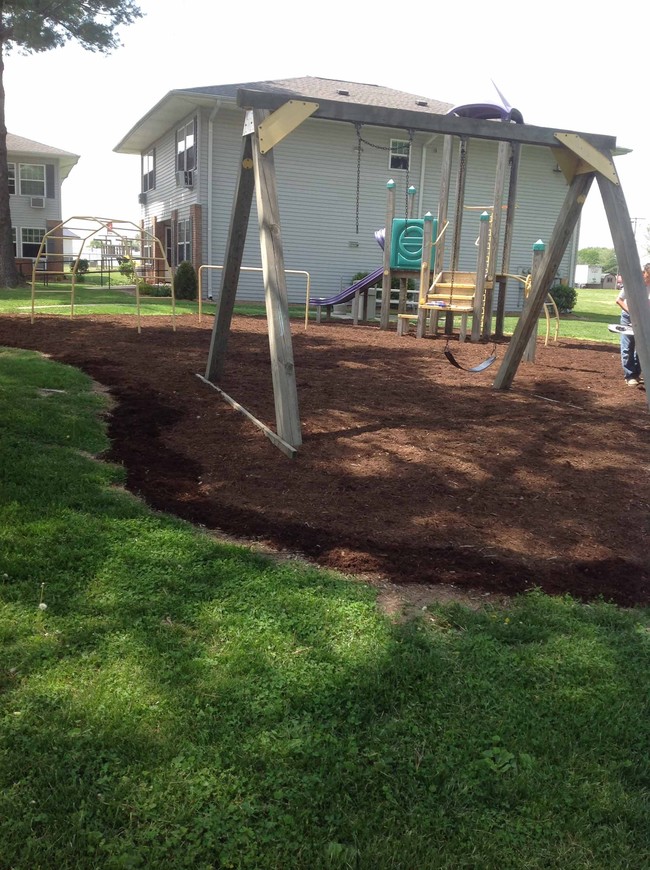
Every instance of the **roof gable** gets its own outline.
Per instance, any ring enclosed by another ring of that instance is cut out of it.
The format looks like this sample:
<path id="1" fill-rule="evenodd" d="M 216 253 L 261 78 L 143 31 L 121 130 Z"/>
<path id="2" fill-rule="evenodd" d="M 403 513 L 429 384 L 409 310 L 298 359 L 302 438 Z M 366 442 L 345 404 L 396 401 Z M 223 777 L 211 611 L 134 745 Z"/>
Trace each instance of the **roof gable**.
<path id="1" fill-rule="evenodd" d="M 6 140 L 8 155 L 13 155 L 36 158 L 48 158 L 56 160 L 59 164 L 61 180 L 65 180 L 71 169 L 78 163 L 79 155 L 69 152 L 32 140 L 8 132 Z"/>

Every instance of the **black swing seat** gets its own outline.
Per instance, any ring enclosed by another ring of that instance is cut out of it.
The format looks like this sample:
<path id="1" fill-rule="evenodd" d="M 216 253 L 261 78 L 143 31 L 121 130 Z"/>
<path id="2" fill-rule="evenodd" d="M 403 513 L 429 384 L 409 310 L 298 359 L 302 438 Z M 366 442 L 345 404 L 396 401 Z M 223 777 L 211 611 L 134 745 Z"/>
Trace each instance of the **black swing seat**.
<path id="1" fill-rule="evenodd" d="M 446 348 L 443 355 L 446 357 L 450 364 L 459 369 L 469 372 L 475 373 L 483 371 L 490 367 L 497 359 L 496 353 L 494 352 L 483 361 L 472 367 L 466 367 L 460 364 L 453 355 L 452 351 Z"/>

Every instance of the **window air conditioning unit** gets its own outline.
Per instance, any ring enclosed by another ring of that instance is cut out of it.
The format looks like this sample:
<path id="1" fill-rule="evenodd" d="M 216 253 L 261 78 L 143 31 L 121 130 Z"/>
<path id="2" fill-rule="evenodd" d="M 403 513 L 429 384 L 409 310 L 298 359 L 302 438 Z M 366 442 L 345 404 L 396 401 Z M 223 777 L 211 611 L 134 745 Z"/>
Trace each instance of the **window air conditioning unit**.
<path id="1" fill-rule="evenodd" d="M 147 202 L 147 196 L 146 192 L 142 192 L 138 194 L 138 201 L 140 205 L 145 205 Z"/>
<path id="2" fill-rule="evenodd" d="M 177 171 L 176 176 L 176 185 L 180 187 L 193 188 L 194 174 L 193 170 L 186 170 L 182 171 Z"/>
<path id="3" fill-rule="evenodd" d="M 30 203 L 32 208 L 44 208 L 45 204 L 44 197 L 32 196 L 30 199 Z"/>

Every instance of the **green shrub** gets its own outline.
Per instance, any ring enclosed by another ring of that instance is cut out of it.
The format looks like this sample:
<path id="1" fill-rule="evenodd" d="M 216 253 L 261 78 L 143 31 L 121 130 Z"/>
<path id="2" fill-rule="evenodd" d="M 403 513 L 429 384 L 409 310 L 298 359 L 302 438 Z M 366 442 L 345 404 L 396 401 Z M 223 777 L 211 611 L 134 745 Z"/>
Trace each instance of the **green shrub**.
<path id="1" fill-rule="evenodd" d="M 178 266 L 176 270 L 174 282 L 175 297 L 178 299 L 189 300 L 196 300 L 198 288 L 198 281 L 196 272 L 192 264 L 188 261 L 183 261 Z"/>
<path id="2" fill-rule="evenodd" d="M 549 292 L 555 302 L 560 313 L 570 313 L 576 305 L 578 295 L 576 289 L 563 284 L 559 284 L 552 287 Z"/>
<path id="3" fill-rule="evenodd" d="M 140 295 L 151 297 L 171 297 L 171 286 L 167 284 L 155 285 L 148 284 L 146 281 L 139 281 L 139 291 Z"/>
<path id="4" fill-rule="evenodd" d="M 90 265 L 88 259 L 79 259 L 76 263 L 76 270 L 75 277 L 77 282 L 83 283 L 84 279 L 84 276 L 88 273 Z M 70 264 L 70 271 L 75 273 L 75 262 Z"/>
<path id="5" fill-rule="evenodd" d="M 371 273 L 368 271 L 361 271 L 356 273 L 352 277 L 351 281 L 351 285 L 361 280 Z M 375 286 L 381 286 L 382 280 L 383 279 L 379 278 Z"/>
<path id="6" fill-rule="evenodd" d="M 361 271 L 352 276 L 352 284 L 356 283 L 371 273 L 368 271 Z M 391 283 L 391 289 L 399 289 L 399 278 L 392 278 Z M 413 279 L 408 279 L 408 290 L 412 292 L 415 288 L 415 283 Z M 379 277 L 373 286 L 378 287 L 382 287 L 382 277 Z"/>
<path id="7" fill-rule="evenodd" d="M 131 280 L 134 280 L 135 274 L 135 262 L 128 256 L 126 257 L 117 257 L 119 273 Z"/>

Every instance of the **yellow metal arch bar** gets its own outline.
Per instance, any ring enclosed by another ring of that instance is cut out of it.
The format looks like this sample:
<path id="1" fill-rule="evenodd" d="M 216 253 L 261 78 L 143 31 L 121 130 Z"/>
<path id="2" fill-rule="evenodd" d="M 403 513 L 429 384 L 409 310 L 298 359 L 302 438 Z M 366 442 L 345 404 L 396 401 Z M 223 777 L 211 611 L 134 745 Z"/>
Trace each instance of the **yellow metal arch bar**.
<path id="1" fill-rule="evenodd" d="M 312 102 L 289 100 L 260 123 L 258 129 L 260 148 L 261 153 L 265 154 L 301 124 L 319 108 L 319 104 Z"/>
<path id="2" fill-rule="evenodd" d="M 599 172 L 614 184 L 619 185 L 619 181 L 615 166 L 612 160 L 576 133 L 557 133 L 553 135 L 574 154 L 580 159 L 580 163 L 574 167 L 574 174 L 595 170 Z M 559 157 L 558 162 L 564 172 L 563 160 Z"/>
<path id="3" fill-rule="evenodd" d="M 548 293 L 543 307 L 546 320 L 546 329 L 545 346 L 548 346 L 548 342 L 550 337 L 550 318 L 549 307 L 554 310 L 555 324 L 554 341 L 558 340 L 560 324 L 559 310 L 552 296 Z M 505 273 L 499 276 L 502 278 L 511 278 L 517 280 L 523 284 L 524 297 L 527 298 L 532 288 L 532 275 L 523 276 Z"/>
<path id="4" fill-rule="evenodd" d="M 142 261 L 149 259 L 162 264 L 162 270 L 171 287 L 172 319 L 172 329 L 176 332 L 175 315 L 176 300 L 174 271 L 169 267 L 161 240 L 148 231 L 128 220 L 112 219 L 90 216 L 75 216 L 59 223 L 44 234 L 32 268 L 31 297 L 31 323 L 34 324 L 35 308 L 36 276 L 58 275 L 63 273 L 63 251 L 53 253 L 53 258 L 61 259 L 61 266 L 52 272 L 38 267 L 48 255 L 47 244 L 50 240 L 65 241 L 64 229 L 70 229 L 77 234 L 82 243 L 79 251 L 70 267 L 71 286 L 70 293 L 70 316 L 74 317 L 75 293 L 79 264 L 87 242 L 103 231 L 125 241 L 138 242 L 141 246 L 147 239 L 160 253 L 160 257 L 136 258 Z M 136 279 L 135 289 L 138 335 L 141 331 L 141 313 L 139 283 Z"/>

